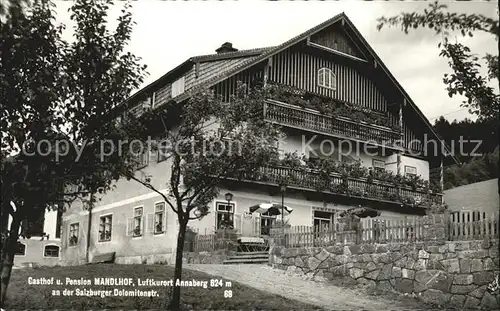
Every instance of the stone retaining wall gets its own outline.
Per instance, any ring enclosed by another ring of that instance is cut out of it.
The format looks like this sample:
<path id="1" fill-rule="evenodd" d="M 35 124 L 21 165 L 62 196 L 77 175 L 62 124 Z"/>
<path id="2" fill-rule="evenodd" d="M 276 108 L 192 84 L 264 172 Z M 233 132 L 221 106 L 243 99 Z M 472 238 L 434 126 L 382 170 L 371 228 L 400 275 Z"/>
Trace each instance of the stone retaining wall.
<path id="1" fill-rule="evenodd" d="M 226 251 L 216 251 L 212 252 L 198 252 L 200 253 L 192 252 L 184 253 L 183 258 L 183 262 L 185 263 L 200 264 L 222 264 L 224 260 L 228 257 L 228 252 Z"/>
<path id="2" fill-rule="evenodd" d="M 270 249 L 269 266 L 308 276 L 317 280 L 330 280 L 336 277 L 349 277 L 366 286 L 383 291 L 394 291 L 416 295 L 425 302 L 440 306 L 471 309 L 478 308 L 493 310 L 499 310 L 500 301 L 498 285 L 499 265 L 499 240 L 481 240 L 477 241 L 443 242 L 432 241 L 419 243 L 368 244 L 364 245 L 334 246 L 323 248 L 301 248 L 287 249 L 275 246 Z M 488 286 L 494 289 L 496 280 L 496 290 L 492 292 L 487 291 Z"/>

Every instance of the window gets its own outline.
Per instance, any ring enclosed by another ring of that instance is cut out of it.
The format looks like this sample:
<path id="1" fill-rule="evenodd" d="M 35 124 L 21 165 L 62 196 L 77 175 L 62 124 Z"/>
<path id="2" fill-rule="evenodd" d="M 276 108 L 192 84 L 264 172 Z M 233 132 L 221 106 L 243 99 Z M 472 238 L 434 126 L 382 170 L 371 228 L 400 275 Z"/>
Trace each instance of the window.
<path id="1" fill-rule="evenodd" d="M 320 68 L 318 72 L 318 86 L 334 90 L 336 89 L 336 75 L 330 69 L 326 68 Z"/>
<path id="2" fill-rule="evenodd" d="M 158 145 L 158 149 L 157 162 L 161 162 L 166 160 L 168 157 L 168 144 L 167 140 L 163 139 L 164 140 L 159 140 Z"/>
<path id="3" fill-rule="evenodd" d="M 216 204 L 216 229 L 227 228 L 234 228 L 234 220 L 233 216 L 234 210 L 234 204 L 230 204 L 218 202 Z"/>
<path id="4" fill-rule="evenodd" d="M 417 175 L 417 171 L 416 167 L 410 166 L 405 166 L 405 171 L 404 169 L 405 175 L 405 176 L 410 177 L 415 176 Z"/>
<path id="5" fill-rule="evenodd" d="M 173 98 L 183 93 L 184 93 L 185 84 L 185 80 L 184 76 L 180 78 L 172 83 L 172 98 Z"/>
<path id="6" fill-rule="evenodd" d="M 160 234 L 165 232 L 166 219 L 165 214 L 166 216 L 165 206 L 165 202 L 160 202 L 162 203 L 157 203 L 155 204 L 154 225 L 154 234 Z"/>
<path id="7" fill-rule="evenodd" d="M 99 240 L 97 241 L 102 242 L 109 241 L 111 240 L 112 232 L 112 215 L 107 215 L 105 216 L 101 216 L 100 218 L 99 233 Z"/>
<path id="8" fill-rule="evenodd" d="M 78 244 L 79 230 L 79 223 L 73 223 L 75 224 L 71 224 L 69 230 L 69 244 L 70 246 L 74 246 Z"/>
<path id="9" fill-rule="evenodd" d="M 53 245 L 46 245 L 44 249 L 44 257 L 59 257 L 59 246 Z"/>
<path id="10" fill-rule="evenodd" d="M 140 169 L 145 167 L 148 165 L 149 161 L 149 150 L 145 148 L 142 150 L 142 154 L 140 148 L 137 148 L 137 150 L 133 152 L 132 157 L 132 161 L 133 161 L 136 168 L 136 169 Z"/>
<path id="11" fill-rule="evenodd" d="M 134 209 L 134 216 L 129 222 L 129 235 L 133 235 L 131 236 L 136 237 L 142 236 L 143 226 L 142 227 L 143 219 L 143 207 L 138 207 Z"/>
<path id="12" fill-rule="evenodd" d="M 314 227 L 316 231 L 319 231 L 328 229 L 333 223 L 334 217 L 334 213 L 332 212 L 318 211 L 314 211 Z"/>
<path id="13" fill-rule="evenodd" d="M 373 165 L 374 170 L 380 171 L 384 171 L 385 169 L 385 161 L 373 159 L 372 165 Z"/>
<path id="14" fill-rule="evenodd" d="M 15 250 L 15 255 L 20 256 L 25 256 L 26 254 L 26 245 L 20 242 L 17 242 L 16 251 Z"/>

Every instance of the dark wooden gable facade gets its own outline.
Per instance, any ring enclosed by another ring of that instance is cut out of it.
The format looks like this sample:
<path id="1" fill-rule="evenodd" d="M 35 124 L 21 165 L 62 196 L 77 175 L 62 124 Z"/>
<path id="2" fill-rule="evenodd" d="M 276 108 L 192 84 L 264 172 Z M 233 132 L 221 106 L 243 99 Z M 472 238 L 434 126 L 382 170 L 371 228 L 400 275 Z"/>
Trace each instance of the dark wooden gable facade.
<path id="1" fill-rule="evenodd" d="M 343 13 L 275 47 L 193 57 L 148 87 L 149 92 L 153 94 L 152 106 L 160 106 L 172 100 L 178 102 L 185 100 L 192 94 L 202 88 L 210 87 L 227 99 L 235 91 L 238 80 L 250 86 L 262 83 L 273 83 L 285 85 L 313 94 L 330 98 L 341 103 L 367 108 L 374 114 L 386 115 L 389 119 L 388 124 L 382 124 L 389 126 L 402 123 L 402 128 L 398 133 L 403 140 L 403 151 L 424 151 L 424 136 L 427 135 L 427 140 L 438 138 L 431 125 L 397 82 L 359 32 Z M 335 76 L 335 88 L 326 88 L 318 85 L 318 72 L 322 67 L 332 71 Z M 439 166 L 444 149 L 438 145 L 439 151 L 436 157 L 422 157 L 432 162 L 431 167 Z M 174 92 L 174 85 L 182 79 L 182 92 Z M 428 154 L 435 152 L 429 149 Z"/>

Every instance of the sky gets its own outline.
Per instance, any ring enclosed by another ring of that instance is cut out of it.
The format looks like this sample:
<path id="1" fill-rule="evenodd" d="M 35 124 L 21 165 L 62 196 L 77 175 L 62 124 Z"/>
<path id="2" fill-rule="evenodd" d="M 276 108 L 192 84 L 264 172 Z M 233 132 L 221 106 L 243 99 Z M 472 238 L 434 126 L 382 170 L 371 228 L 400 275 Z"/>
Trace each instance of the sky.
<path id="1" fill-rule="evenodd" d="M 439 56 L 438 44 L 442 39 L 430 30 L 418 29 L 406 35 L 398 28 L 383 28 L 381 32 L 376 29 L 377 19 L 382 16 L 388 17 L 404 12 L 423 11 L 429 4 L 425 1 L 271 1 L 251 0 L 229 1 L 176 1 L 142 0 L 133 2 L 132 14 L 135 24 L 129 48 L 132 53 L 142 58 L 142 62 L 148 66 L 147 70 L 149 74 L 143 85 L 144 87 L 192 56 L 211 54 L 224 42 L 231 42 L 238 50 L 278 45 L 343 11 L 351 20 L 413 100 L 432 123 L 441 115 L 450 120 L 472 117 L 466 110 L 460 107 L 461 97 L 449 98 L 442 81 L 444 73 L 450 72 L 446 59 Z M 496 1 L 469 1 L 465 2 L 440 1 L 448 6 L 449 11 L 460 13 L 479 13 L 489 17 L 498 18 Z M 486 53 L 498 54 L 498 44 L 492 34 L 478 33 L 472 38 L 463 38 L 459 36 L 455 39 L 467 43 L 473 52 L 482 56 Z M 56 1 L 58 21 L 65 24 L 67 28 L 64 36 L 70 41 L 72 25 L 68 11 L 71 1 Z M 111 28 L 116 25 L 115 20 L 123 6 L 123 1 L 116 1 L 115 6 L 109 12 Z M 498 90 L 498 83 L 492 85 Z"/>

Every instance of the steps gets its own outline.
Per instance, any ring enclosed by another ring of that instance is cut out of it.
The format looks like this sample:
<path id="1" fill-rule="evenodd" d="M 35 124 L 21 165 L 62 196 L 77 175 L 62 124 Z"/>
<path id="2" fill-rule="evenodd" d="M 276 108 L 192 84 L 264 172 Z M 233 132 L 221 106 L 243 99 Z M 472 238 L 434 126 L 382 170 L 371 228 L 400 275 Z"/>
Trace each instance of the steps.
<path id="1" fill-rule="evenodd" d="M 224 264 L 261 264 L 268 263 L 269 253 L 267 252 L 237 252 L 227 258 L 223 263 Z"/>

